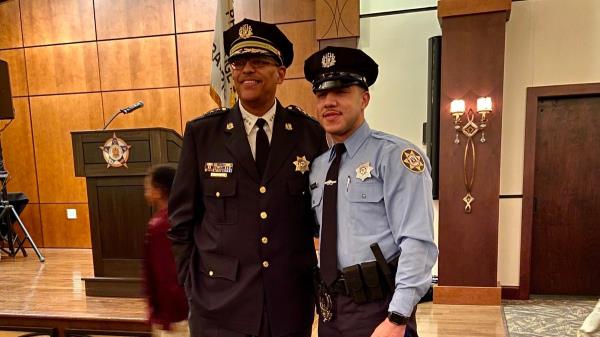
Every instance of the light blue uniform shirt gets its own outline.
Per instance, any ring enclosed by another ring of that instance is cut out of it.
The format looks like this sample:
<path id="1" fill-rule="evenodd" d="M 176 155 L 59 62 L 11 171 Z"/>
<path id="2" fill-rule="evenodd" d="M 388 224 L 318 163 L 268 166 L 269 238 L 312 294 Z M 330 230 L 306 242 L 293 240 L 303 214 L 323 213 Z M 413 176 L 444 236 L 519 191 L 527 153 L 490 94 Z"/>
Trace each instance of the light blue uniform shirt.
<path id="1" fill-rule="evenodd" d="M 337 231 L 338 257 L 338 269 L 365 262 L 375 260 L 370 247 L 371 243 L 378 243 L 384 255 L 388 261 L 396 257 L 402 248 L 395 279 L 396 289 L 388 310 L 410 317 L 415 306 L 431 285 L 431 270 L 437 258 L 438 251 L 434 241 L 433 218 L 432 183 L 430 175 L 430 165 L 426 157 L 410 142 L 388 134 L 370 129 L 366 121 L 344 142 L 347 150 L 342 156 L 337 184 L 338 196 L 338 227 Z M 327 171 L 335 155 L 334 150 L 329 150 L 314 160 L 310 174 L 312 205 L 320 226 L 322 222 L 323 192 Z M 405 150 L 412 150 L 422 158 L 423 172 L 413 172 L 402 163 L 402 155 Z M 366 175 L 357 173 L 357 168 L 362 165 L 372 167 L 369 178 L 361 179 Z"/>

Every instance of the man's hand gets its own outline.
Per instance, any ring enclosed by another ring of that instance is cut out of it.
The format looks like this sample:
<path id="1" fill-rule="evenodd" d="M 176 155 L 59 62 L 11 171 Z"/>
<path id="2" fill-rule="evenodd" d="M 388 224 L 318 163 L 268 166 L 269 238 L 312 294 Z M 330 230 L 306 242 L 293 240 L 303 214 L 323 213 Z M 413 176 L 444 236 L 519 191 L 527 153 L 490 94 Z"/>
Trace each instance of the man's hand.
<path id="1" fill-rule="evenodd" d="M 397 325 L 391 322 L 386 318 L 374 331 L 371 337 L 404 337 L 406 325 Z"/>

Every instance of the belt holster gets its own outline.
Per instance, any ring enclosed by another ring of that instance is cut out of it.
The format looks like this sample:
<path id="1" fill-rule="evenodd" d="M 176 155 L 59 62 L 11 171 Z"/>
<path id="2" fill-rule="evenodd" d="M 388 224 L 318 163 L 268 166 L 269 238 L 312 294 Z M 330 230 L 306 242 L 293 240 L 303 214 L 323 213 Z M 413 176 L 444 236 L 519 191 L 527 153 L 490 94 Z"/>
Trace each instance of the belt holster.
<path id="1" fill-rule="evenodd" d="M 361 267 L 364 284 L 367 296 L 369 300 L 374 301 L 383 299 L 383 294 L 382 283 L 379 276 L 379 270 L 378 272 L 377 262 L 373 261 L 361 263 Z"/>
<path id="2" fill-rule="evenodd" d="M 350 266 L 343 269 L 343 276 L 348 289 L 348 295 L 353 298 L 355 303 L 360 304 L 367 302 L 367 297 L 363 283 L 361 270 L 360 265 L 356 265 Z"/>

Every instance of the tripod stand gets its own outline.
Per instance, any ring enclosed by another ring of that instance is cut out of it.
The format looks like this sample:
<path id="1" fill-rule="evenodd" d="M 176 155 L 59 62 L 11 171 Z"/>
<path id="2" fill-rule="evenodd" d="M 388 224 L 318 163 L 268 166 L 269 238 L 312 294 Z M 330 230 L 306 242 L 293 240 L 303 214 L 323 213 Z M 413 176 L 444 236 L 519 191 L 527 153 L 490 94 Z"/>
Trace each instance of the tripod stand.
<path id="1" fill-rule="evenodd" d="M 13 258 L 20 250 L 24 256 L 27 256 L 24 246 L 25 242 L 29 241 L 29 242 L 39 258 L 40 262 L 44 262 L 46 260 L 37 247 L 19 216 L 13 205 L 11 205 L 8 199 L 8 194 L 6 188 L 6 183 L 8 176 L 8 172 L 2 171 L 0 174 L 0 181 L 2 185 L 0 196 L 0 224 L 6 225 L 6 234 L 4 238 L 8 245 L 8 249 L 2 247 L 0 249 Z M 13 223 L 15 220 L 18 224 L 25 237 L 22 240 L 13 228 Z"/>

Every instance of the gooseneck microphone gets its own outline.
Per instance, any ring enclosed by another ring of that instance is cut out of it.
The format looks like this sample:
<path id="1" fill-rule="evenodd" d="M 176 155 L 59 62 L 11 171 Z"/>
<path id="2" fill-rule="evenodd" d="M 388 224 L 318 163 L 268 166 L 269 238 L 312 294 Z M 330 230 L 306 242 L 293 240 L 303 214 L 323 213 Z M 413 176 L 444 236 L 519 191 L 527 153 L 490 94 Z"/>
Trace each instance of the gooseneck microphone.
<path id="1" fill-rule="evenodd" d="M 116 117 L 120 114 L 128 114 L 144 106 L 144 105 L 143 101 L 138 101 L 138 102 L 130 106 L 120 109 L 119 111 L 112 115 L 112 116 L 109 120 L 104 126 L 102 130 L 105 130 Z"/>
<path id="2" fill-rule="evenodd" d="M 138 102 L 132 105 L 122 109 L 119 112 L 126 114 L 130 113 L 144 106 L 144 105 L 143 101 L 138 101 Z"/>

